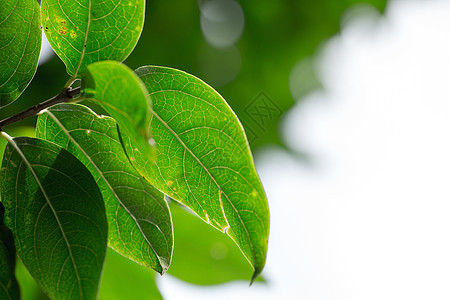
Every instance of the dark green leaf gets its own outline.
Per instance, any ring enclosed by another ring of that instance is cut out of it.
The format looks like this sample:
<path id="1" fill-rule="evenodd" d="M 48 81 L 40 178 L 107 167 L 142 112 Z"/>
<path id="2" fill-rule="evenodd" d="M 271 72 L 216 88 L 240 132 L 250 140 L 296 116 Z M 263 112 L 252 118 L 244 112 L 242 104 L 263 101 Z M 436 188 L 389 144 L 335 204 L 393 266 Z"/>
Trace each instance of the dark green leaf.
<path id="1" fill-rule="evenodd" d="M 57 0 L 42 0 L 43 28 L 51 46 L 66 65 L 67 71 L 71 76 L 84 69 L 89 64 L 103 60 L 112 60 L 123 61 L 133 50 L 139 38 L 143 27 L 145 7 L 145 0 L 131 0 L 127 1 L 115 0 L 98 1 L 86 0 L 69 1 Z"/>
<path id="2" fill-rule="evenodd" d="M 151 300 L 158 300 L 162 299 L 155 282 L 155 272 L 145 267 L 139 265 L 129 260 L 113 251 L 108 250 L 102 280 L 99 296 L 99 300 L 119 300 L 128 299 Z"/>
<path id="3" fill-rule="evenodd" d="M 0 108 L 9 104 L 18 98 L 28 85 L 32 79 L 36 71 L 40 52 L 42 35 L 40 25 L 40 18 L 39 3 L 35 0 L 2 0 L 0 6 Z"/>
<path id="4" fill-rule="evenodd" d="M 8 140 L 0 172 L 2 200 L 6 210 L 5 223 L 13 233 L 18 254 L 24 264 L 41 287 L 53 299 L 92 299 L 96 297 L 107 245 L 107 223 L 103 199 L 94 179 L 85 166 L 67 151 L 50 142 L 32 138 L 11 138 L 2 131 L 2 136 Z"/>
<path id="5" fill-rule="evenodd" d="M 142 67 L 136 71 L 147 87 L 153 102 L 153 118 L 151 124 L 151 131 L 156 142 L 158 155 L 156 161 L 152 163 L 133 148 L 127 147 L 127 151 L 136 168 L 149 179 L 150 183 L 166 194 L 189 207 L 204 220 L 216 228 L 228 234 L 238 245 L 255 270 L 253 280 L 262 270 L 265 263 L 269 230 L 269 214 L 266 196 L 255 169 L 254 164 L 244 132 L 236 116 L 221 96 L 205 83 L 191 75 L 174 69 L 159 67 Z"/>
<path id="6" fill-rule="evenodd" d="M 0 204 L 0 299 L 20 299 L 20 292 L 19 287 L 17 281 L 15 277 L 16 255 L 13 236 L 10 230 L 5 226 L 4 221 L 4 208 L 1 202 Z"/>
<path id="7" fill-rule="evenodd" d="M 235 280 L 246 280 L 252 275 L 252 268 L 245 260 L 235 243 L 218 231 L 204 223 L 201 219 L 184 209 L 174 202 L 170 205 L 174 226 L 175 247 L 172 263 L 168 273 L 187 282 L 202 285 L 210 285 L 223 283 Z"/>
<path id="8" fill-rule="evenodd" d="M 63 147 L 76 156 L 90 170 L 99 186 L 106 204 L 106 209 L 109 226 L 109 245 L 123 255 L 141 264 L 152 268 L 161 273 L 165 272 L 170 264 L 173 246 L 172 222 L 169 210 L 163 194 L 150 185 L 132 166 L 123 150 L 118 134 L 116 121 L 109 117 L 100 117 L 88 108 L 81 105 L 69 104 L 61 104 L 44 111 L 39 117 L 37 125 L 37 136 L 53 142 Z"/>
<path id="9" fill-rule="evenodd" d="M 89 65 L 82 74 L 82 88 L 81 92 L 84 99 L 92 100 L 99 104 L 116 120 L 119 125 L 120 133 L 127 137 L 127 141 L 132 149 L 138 149 L 142 155 L 148 159 L 154 159 L 154 153 L 151 144 L 149 126 L 151 119 L 151 104 L 147 95 L 148 93 L 142 82 L 129 68 L 122 64 L 111 61 L 106 61 Z"/>

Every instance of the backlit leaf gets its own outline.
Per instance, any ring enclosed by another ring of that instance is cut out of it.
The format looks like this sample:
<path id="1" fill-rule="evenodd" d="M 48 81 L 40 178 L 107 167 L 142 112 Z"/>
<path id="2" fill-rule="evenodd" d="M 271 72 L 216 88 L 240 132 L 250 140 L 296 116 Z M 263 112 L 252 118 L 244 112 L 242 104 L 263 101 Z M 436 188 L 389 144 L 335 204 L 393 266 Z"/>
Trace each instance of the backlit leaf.
<path id="1" fill-rule="evenodd" d="M 0 107 L 10 104 L 20 96 L 32 79 L 36 71 L 40 52 L 42 35 L 40 25 L 40 18 L 39 3 L 35 0 L 2 0 L 0 6 Z"/>
<path id="2" fill-rule="evenodd" d="M 22 299 L 31 300 L 50 300 L 39 287 L 36 282 L 23 264 L 19 259 L 17 262 L 16 271 L 16 275 L 21 291 Z"/>
<path id="3" fill-rule="evenodd" d="M 147 91 L 144 85 L 134 72 L 124 65 L 113 61 L 105 61 L 89 65 L 82 74 L 81 92 L 83 98 L 100 104 L 118 123 L 121 134 L 128 137 L 127 141 L 133 149 L 138 149 L 142 155 L 148 158 L 153 158 L 154 154 L 152 149 L 149 128 L 151 117 L 151 104 L 147 95 Z"/>
<path id="4" fill-rule="evenodd" d="M 0 175 L 0 188 L 5 211 L 5 223 L 13 233 L 18 254 L 24 264 L 41 287 L 53 299 L 92 299 L 96 297 L 107 245 L 107 224 L 103 199 L 94 179 L 86 167 L 67 151 L 50 142 L 33 138 L 12 138 L 2 133 L 8 142 L 3 159 Z"/>
<path id="5" fill-rule="evenodd" d="M 109 228 L 109 245 L 123 255 L 141 264 L 152 268 L 161 273 L 165 272 L 170 264 L 173 246 L 172 226 L 170 213 L 163 194 L 150 185 L 131 165 L 124 151 L 119 139 L 116 122 L 111 117 L 100 117 L 85 106 L 73 104 L 61 104 L 44 111 L 39 117 L 37 125 L 37 136 L 53 142 L 63 147 L 76 156 L 91 172 L 99 186 L 105 202 Z"/>
<path id="6" fill-rule="evenodd" d="M 17 126 L 19 127 L 14 127 L 8 128 L 8 133 L 13 136 L 20 136 L 35 137 L 35 128 L 30 126 Z M 6 139 L 0 138 L 0 161 L 1 161 L 7 143 Z"/>
<path id="7" fill-rule="evenodd" d="M 254 268 L 254 280 L 262 270 L 265 263 L 269 230 L 269 214 L 266 196 L 255 169 L 254 164 L 244 132 L 236 116 L 221 96 L 205 83 L 193 76 L 174 69 L 159 67 L 141 67 L 136 72 L 146 85 L 153 103 L 151 131 L 157 146 L 157 159 L 152 163 L 138 151 L 130 147 L 126 148 L 129 157 L 133 157 L 134 166 L 149 179 L 150 183 L 174 199 L 183 203 L 191 209 L 205 221 L 228 235 L 235 241 Z"/>
<path id="8" fill-rule="evenodd" d="M 104 271 L 99 296 L 99 300 L 119 300 L 128 299 L 151 300 L 161 300 L 162 298 L 156 285 L 155 278 L 156 273 L 149 269 L 133 262 L 111 250 L 108 250 L 104 268 Z"/>
<path id="9" fill-rule="evenodd" d="M 200 285 L 211 285 L 224 283 L 236 280 L 247 280 L 251 275 L 253 270 L 242 255 L 235 243 L 220 232 L 204 223 L 200 218 L 187 211 L 174 201 L 170 206 L 174 227 L 175 246 L 172 264 L 168 273 L 187 282 Z"/>
<path id="10" fill-rule="evenodd" d="M 123 61 L 133 50 L 140 36 L 143 27 L 145 6 L 145 0 L 107 0 L 103 1 L 85 0 L 70 1 L 60 0 L 42 0 L 41 6 L 44 31 L 51 46 L 66 65 L 67 71 L 71 76 L 82 70 L 89 64 L 103 60 L 112 60 Z"/>

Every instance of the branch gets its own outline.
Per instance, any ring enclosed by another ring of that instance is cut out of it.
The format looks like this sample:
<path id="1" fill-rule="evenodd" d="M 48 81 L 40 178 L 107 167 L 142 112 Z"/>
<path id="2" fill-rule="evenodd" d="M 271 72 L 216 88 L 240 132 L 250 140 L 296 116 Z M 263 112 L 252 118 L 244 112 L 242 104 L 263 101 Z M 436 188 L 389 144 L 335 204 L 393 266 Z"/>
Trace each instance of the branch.
<path id="1" fill-rule="evenodd" d="M 36 115 L 42 110 L 49 107 L 59 103 L 69 102 L 71 100 L 80 93 L 80 87 L 73 89 L 71 88 L 63 89 L 60 94 L 57 95 L 52 98 L 31 107 L 17 114 L 0 121 L 0 133 L 3 129 L 3 128 L 14 123 Z"/>

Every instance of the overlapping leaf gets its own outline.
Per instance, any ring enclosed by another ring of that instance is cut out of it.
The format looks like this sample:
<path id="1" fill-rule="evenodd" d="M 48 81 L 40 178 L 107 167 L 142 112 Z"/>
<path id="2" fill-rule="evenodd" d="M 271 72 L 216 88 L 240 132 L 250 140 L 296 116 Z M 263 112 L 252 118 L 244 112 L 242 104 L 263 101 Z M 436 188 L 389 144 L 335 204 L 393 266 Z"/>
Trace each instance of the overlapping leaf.
<path id="1" fill-rule="evenodd" d="M 83 164 L 67 151 L 50 142 L 32 138 L 11 138 L 2 132 L 9 142 L 6 148 L 0 173 L 0 187 L 3 203 L 6 209 L 5 224 L 12 230 L 18 254 L 24 264 L 41 287 L 53 299 L 92 299 L 96 297 L 107 245 L 107 223 L 102 196 L 93 177 Z"/>
<path id="2" fill-rule="evenodd" d="M 161 273 L 165 272 L 170 264 L 173 246 L 172 224 L 169 210 L 163 194 L 146 182 L 132 166 L 123 150 L 118 134 L 116 121 L 109 117 L 99 117 L 88 108 L 81 105 L 69 104 L 61 104 L 44 111 L 39 117 L 37 127 L 37 136 L 53 142 L 63 147 L 76 156 L 91 171 L 102 192 L 105 203 L 109 226 L 109 245 L 115 250 L 141 264 L 152 268 Z"/>
<path id="3" fill-rule="evenodd" d="M 235 243 L 220 232 L 204 223 L 200 218 L 187 211 L 174 201 L 170 207 L 174 225 L 175 248 L 172 262 L 169 274 L 188 282 L 200 285 L 209 285 L 225 283 L 230 281 L 239 280 L 248 280 L 252 273 L 252 268 L 245 260 Z"/>
<path id="4" fill-rule="evenodd" d="M 18 127 L 14 127 L 8 128 L 8 133 L 13 136 L 20 136 L 35 137 L 35 128 L 30 126 L 20 126 Z M 2 138 L 0 138 L 0 162 L 3 157 L 4 151 L 7 144 L 6 140 Z"/>
<path id="5" fill-rule="evenodd" d="M 261 272 L 265 263 L 269 230 L 269 214 L 266 196 L 255 169 L 254 164 L 244 132 L 236 116 L 221 96 L 205 83 L 191 75 L 174 69 L 159 67 L 142 67 L 136 71 L 146 86 L 152 99 L 153 105 L 151 131 L 157 146 L 157 160 L 152 163 L 136 149 L 125 144 L 128 155 L 136 168 L 147 177 L 150 183 L 174 199 L 181 202 L 190 208 L 204 220 L 216 228 L 228 234 L 238 245 L 255 270 L 253 280 Z"/>
<path id="6" fill-rule="evenodd" d="M 88 66 L 82 73 L 82 81 L 81 92 L 84 99 L 92 100 L 99 104 L 118 122 L 120 131 L 126 137 L 130 147 L 139 151 L 144 156 L 148 159 L 154 158 L 154 152 L 151 143 L 149 128 L 151 117 L 151 104 L 147 95 L 147 91 L 141 80 L 130 69 L 124 65 L 113 61 L 103 61 Z"/>
<path id="7" fill-rule="evenodd" d="M 111 250 L 108 250 L 104 268 L 104 273 L 102 278 L 102 282 L 99 295 L 99 299 L 104 300 L 122 300 L 127 299 L 150 300 L 161 300 L 162 298 L 156 285 L 155 278 L 156 273 L 149 269 L 133 262 Z"/>
<path id="8" fill-rule="evenodd" d="M 10 230 L 5 226 L 4 221 L 4 207 L 0 202 L 0 299 L 20 299 L 20 292 L 19 287 L 17 281 L 15 277 L 16 255 L 14 243 L 14 239 Z"/>
<path id="9" fill-rule="evenodd" d="M 26 88 L 36 72 L 41 45 L 42 33 L 41 35 L 39 3 L 35 0 L 2 0 L 0 4 L 0 107 L 7 105 L 17 99 Z"/>
<path id="10" fill-rule="evenodd" d="M 71 76 L 82 70 L 89 64 L 103 60 L 112 60 L 123 61 L 133 50 L 139 38 L 143 27 L 145 6 L 145 0 L 107 0 L 103 1 L 85 0 L 70 1 L 58 0 L 42 0 L 43 28 L 51 46 L 66 65 L 67 71 Z"/>
<path id="11" fill-rule="evenodd" d="M 44 292 L 40 289 L 38 285 L 29 272 L 20 260 L 17 260 L 16 273 L 17 280 L 19 284 L 20 288 L 21 294 L 22 299 L 31 300 L 49 300 L 48 296 L 46 296 Z"/>

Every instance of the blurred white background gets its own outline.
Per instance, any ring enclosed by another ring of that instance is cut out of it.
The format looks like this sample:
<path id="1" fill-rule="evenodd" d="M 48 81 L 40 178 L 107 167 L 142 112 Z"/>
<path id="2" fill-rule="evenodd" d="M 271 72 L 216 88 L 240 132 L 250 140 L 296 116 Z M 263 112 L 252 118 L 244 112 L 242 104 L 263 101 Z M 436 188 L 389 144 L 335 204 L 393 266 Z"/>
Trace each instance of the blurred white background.
<path id="1" fill-rule="evenodd" d="M 249 289 L 247 282 L 233 283 L 217 287 L 201 288 L 184 283 L 170 276 L 159 278 L 158 282 L 165 299 L 411 299 L 450 299 L 450 42 L 450 0 L 398 0 L 390 2 L 385 15 L 381 16 L 368 6 L 357 6 L 344 17 L 342 33 L 324 45 L 315 58 L 324 89 L 312 93 L 286 115 L 282 134 L 291 148 L 306 151 L 311 157 L 310 163 L 306 164 L 281 149 L 273 148 L 256 153 L 257 167 L 267 192 L 271 211 L 271 232 L 266 269 L 263 274 L 269 282 L 266 286 L 257 283 Z M 295 77 L 290 80 L 295 85 Z"/>

